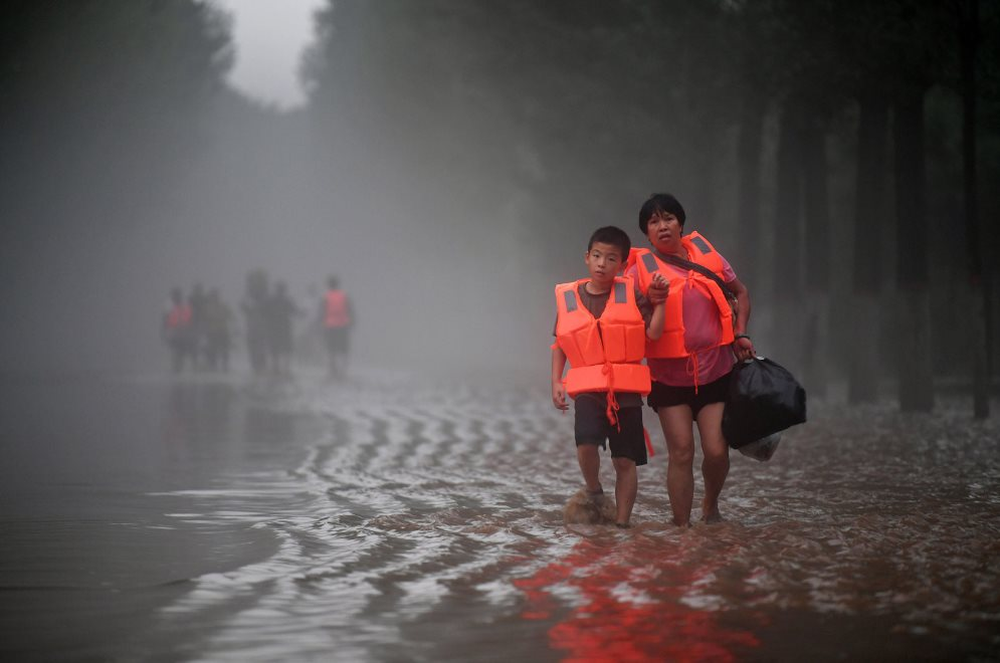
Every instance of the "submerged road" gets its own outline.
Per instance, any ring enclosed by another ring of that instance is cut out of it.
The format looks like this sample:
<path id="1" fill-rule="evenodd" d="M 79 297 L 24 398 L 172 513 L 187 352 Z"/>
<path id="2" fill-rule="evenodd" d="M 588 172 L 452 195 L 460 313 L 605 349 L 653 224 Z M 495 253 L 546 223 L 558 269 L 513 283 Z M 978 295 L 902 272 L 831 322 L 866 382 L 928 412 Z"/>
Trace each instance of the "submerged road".
<path id="1" fill-rule="evenodd" d="M 572 441 L 572 417 L 553 410 L 546 389 L 531 385 L 430 384 L 399 376 L 367 374 L 336 385 L 305 377 L 293 382 L 248 382 L 244 379 L 101 378 L 5 384 L 2 425 L 3 496 L 0 563 L 0 652 L 25 660 L 463 660 L 698 660 L 991 659 L 1000 657 L 1000 430 L 996 419 L 973 423 L 965 405 L 944 404 L 932 415 L 900 416 L 891 405 L 859 408 L 811 403 L 810 422 L 786 434 L 773 460 L 763 464 L 735 453 L 721 508 L 726 522 L 680 530 L 670 526 L 664 481 L 667 454 L 651 413 L 646 417 L 657 453 L 641 471 L 632 530 L 562 524 L 561 507 L 580 485 Z M 602 472 L 606 488 L 614 481 L 608 458 Z"/>

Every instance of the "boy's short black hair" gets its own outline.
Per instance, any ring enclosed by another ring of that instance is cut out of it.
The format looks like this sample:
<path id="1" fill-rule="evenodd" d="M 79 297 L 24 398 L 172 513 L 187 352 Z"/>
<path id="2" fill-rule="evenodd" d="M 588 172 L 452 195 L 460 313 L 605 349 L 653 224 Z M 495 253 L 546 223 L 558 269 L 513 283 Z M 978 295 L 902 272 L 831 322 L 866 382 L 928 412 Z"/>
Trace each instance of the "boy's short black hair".
<path id="1" fill-rule="evenodd" d="M 623 230 L 615 226 L 606 226 L 597 229 L 591 236 L 588 245 L 587 249 L 589 253 L 595 243 L 601 243 L 608 244 L 620 249 L 622 253 L 621 256 L 623 262 L 627 259 L 631 248 L 631 241 L 627 233 Z"/>
<path id="2" fill-rule="evenodd" d="M 686 219 L 686 215 L 684 209 L 680 203 L 673 195 L 666 193 L 659 194 L 653 194 L 642 206 L 639 213 L 639 226 L 643 234 L 647 234 L 648 223 L 651 218 L 656 215 L 666 213 L 674 214 L 683 228 Z"/>

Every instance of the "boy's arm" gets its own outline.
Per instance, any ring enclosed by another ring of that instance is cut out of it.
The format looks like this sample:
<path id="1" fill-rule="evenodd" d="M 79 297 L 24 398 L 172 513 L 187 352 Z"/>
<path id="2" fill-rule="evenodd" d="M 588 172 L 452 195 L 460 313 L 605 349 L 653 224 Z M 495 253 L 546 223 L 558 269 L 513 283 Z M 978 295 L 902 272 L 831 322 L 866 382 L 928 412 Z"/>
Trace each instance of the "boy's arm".
<path id="1" fill-rule="evenodd" d="M 662 336 L 665 322 L 665 301 L 661 301 L 654 305 L 653 312 L 651 316 L 649 324 L 646 330 L 647 339 L 656 340 Z"/>
<path id="2" fill-rule="evenodd" d="M 552 348 L 551 377 L 551 386 L 552 402 L 557 409 L 566 411 L 568 409 L 568 405 L 566 401 L 566 391 L 562 379 L 567 359 L 565 354 L 558 345 L 553 344 Z"/>
<path id="3" fill-rule="evenodd" d="M 659 296 L 655 300 L 651 298 L 645 300 L 644 305 L 652 308 L 646 327 L 646 334 L 648 339 L 653 340 L 659 339 L 662 335 L 665 323 L 665 299 L 668 288 L 668 284 L 665 278 L 658 272 L 653 275 L 650 287 L 650 291 L 656 291 Z"/>

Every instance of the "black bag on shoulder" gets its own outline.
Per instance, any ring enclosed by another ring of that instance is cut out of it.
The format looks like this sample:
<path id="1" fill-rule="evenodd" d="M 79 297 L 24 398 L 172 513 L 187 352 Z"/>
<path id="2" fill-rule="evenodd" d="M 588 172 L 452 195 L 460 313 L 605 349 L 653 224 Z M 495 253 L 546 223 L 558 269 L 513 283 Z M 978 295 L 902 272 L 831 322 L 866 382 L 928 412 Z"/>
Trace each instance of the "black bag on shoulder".
<path id="1" fill-rule="evenodd" d="M 722 423 L 722 432 L 730 448 L 739 449 L 793 426 L 806 422 L 806 392 L 788 370 L 767 358 L 755 357 L 736 364 L 732 372 L 728 399 L 725 406 Z"/>

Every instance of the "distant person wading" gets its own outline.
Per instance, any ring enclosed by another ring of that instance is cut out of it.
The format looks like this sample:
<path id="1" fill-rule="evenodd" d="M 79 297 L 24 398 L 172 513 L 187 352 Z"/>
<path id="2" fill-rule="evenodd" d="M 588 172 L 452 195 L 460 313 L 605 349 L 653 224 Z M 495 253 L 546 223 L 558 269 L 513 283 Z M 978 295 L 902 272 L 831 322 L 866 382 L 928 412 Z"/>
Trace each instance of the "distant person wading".
<path id="1" fill-rule="evenodd" d="M 172 288 L 167 308 L 163 315 L 161 327 L 161 335 L 170 348 L 173 372 L 179 372 L 183 370 L 185 358 L 194 363 L 195 343 L 192 308 L 185 300 L 181 288 Z"/>
<path id="2" fill-rule="evenodd" d="M 287 284 L 282 281 L 278 281 L 275 286 L 275 291 L 265 300 L 266 335 L 272 374 L 287 376 L 291 374 L 291 361 L 293 349 L 293 319 L 303 313 L 288 293 Z"/>
<path id="3" fill-rule="evenodd" d="M 354 318 L 352 308 L 345 292 L 340 289 L 338 277 L 330 276 L 327 282 L 327 290 L 321 302 L 319 314 L 323 329 L 326 348 L 328 356 L 328 369 L 330 377 L 342 377 L 346 372 L 350 331 L 354 323 Z"/>

